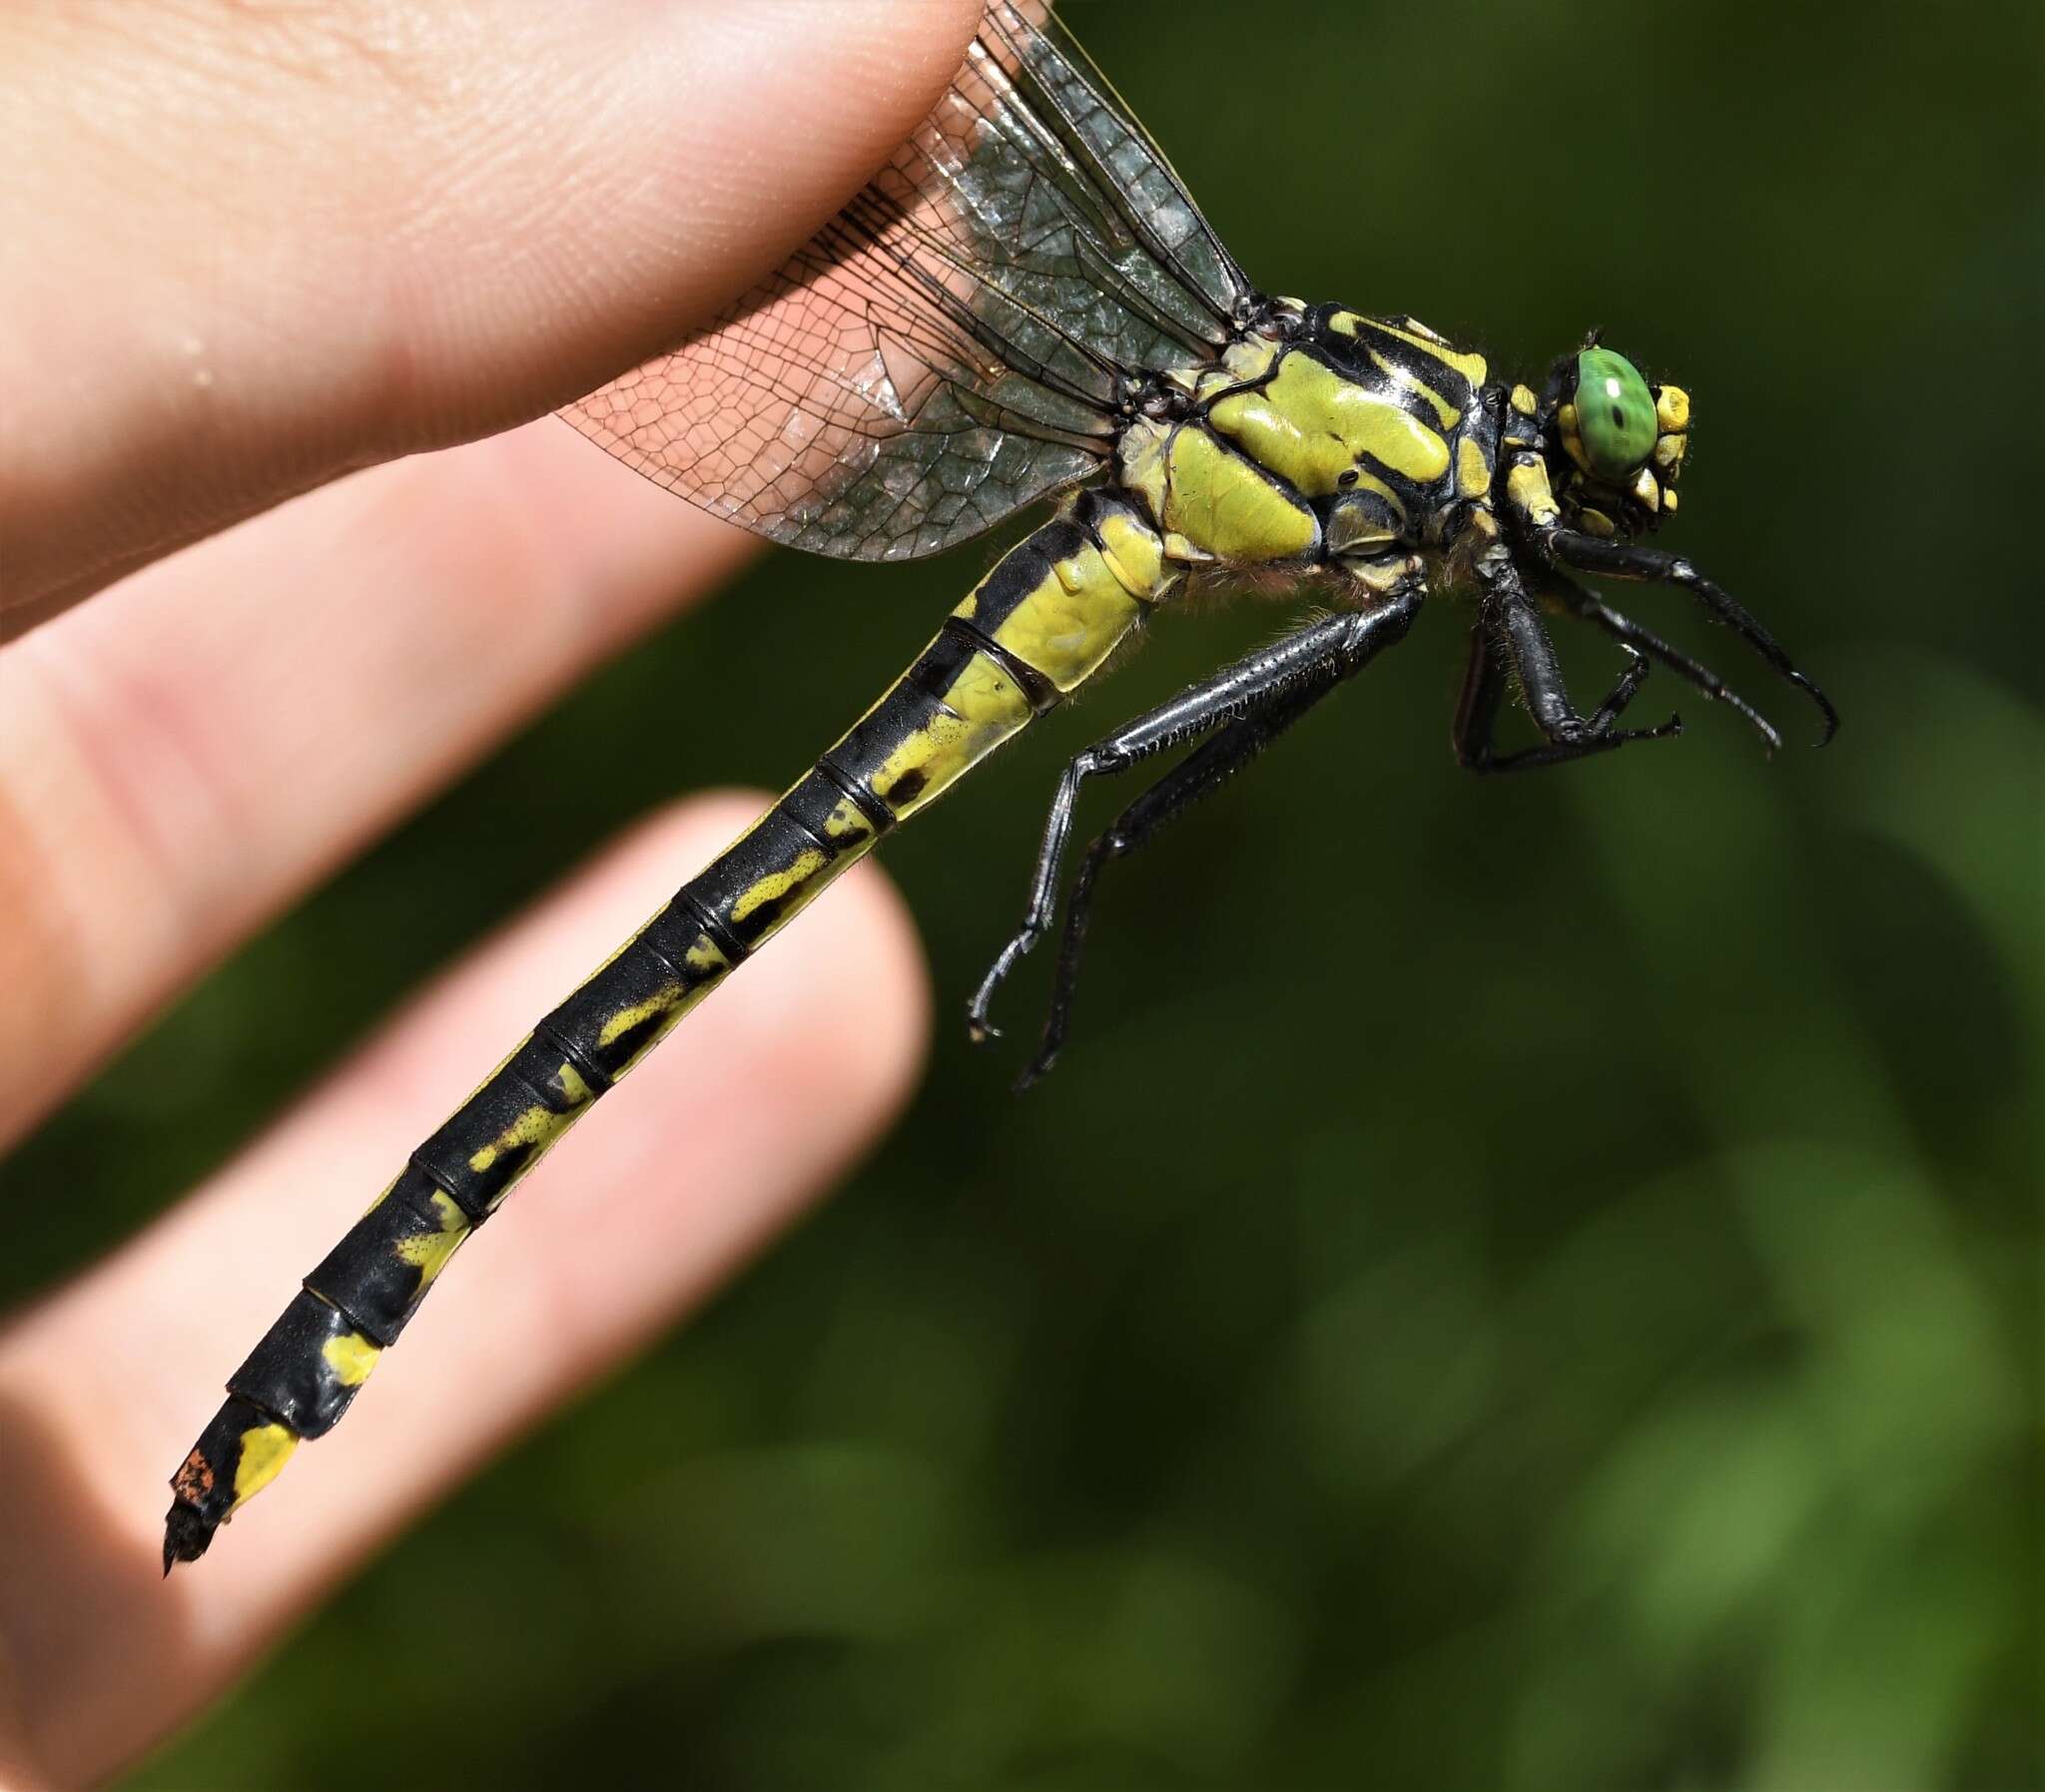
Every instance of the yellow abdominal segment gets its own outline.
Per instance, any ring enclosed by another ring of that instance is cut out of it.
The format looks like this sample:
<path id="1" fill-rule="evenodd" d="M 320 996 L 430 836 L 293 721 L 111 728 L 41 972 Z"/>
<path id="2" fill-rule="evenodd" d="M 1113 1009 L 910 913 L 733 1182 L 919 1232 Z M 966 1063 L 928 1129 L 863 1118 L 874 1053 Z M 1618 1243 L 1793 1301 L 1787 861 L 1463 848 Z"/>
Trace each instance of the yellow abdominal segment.
<path id="1" fill-rule="evenodd" d="M 1092 674 L 1138 619 L 1144 606 L 1137 595 L 1153 586 L 1161 569 L 1161 544 L 1156 536 L 1127 528 L 1125 540 L 1111 543 L 1112 556 L 1088 539 L 1079 551 L 1053 562 L 1048 574 L 1023 596 L 988 634 L 996 644 L 1044 677 L 1060 693 L 1070 692 Z M 954 612 L 967 620 L 976 616 L 979 590 Z"/>
<path id="2" fill-rule="evenodd" d="M 436 1189 L 429 1198 L 433 1213 L 439 1224 L 438 1232 L 416 1234 L 399 1241 L 395 1248 L 397 1257 L 418 1271 L 418 1284 L 421 1292 L 431 1285 L 471 1229 L 466 1216 L 451 1198 Z"/>
<path id="3" fill-rule="evenodd" d="M 381 1354 L 379 1347 L 356 1332 L 327 1340 L 322 1354 L 341 1386 L 354 1387 L 365 1381 Z"/>
<path id="4" fill-rule="evenodd" d="M 758 880 L 739 896 L 732 905 L 731 913 L 733 920 L 744 920 L 766 902 L 780 903 L 806 888 L 828 861 L 824 852 L 818 849 L 803 852 L 789 865 Z"/>
<path id="5" fill-rule="evenodd" d="M 249 1429 L 241 1436 L 241 1448 L 234 1479 L 234 1503 L 237 1508 L 264 1489 L 281 1471 L 301 1440 L 283 1424 L 271 1423 Z"/>
<path id="6" fill-rule="evenodd" d="M 1028 699 L 1004 668 L 985 654 L 973 654 L 943 697 L 941 705 L 925 724 L 903 739 L 887 757 L 873 779 L 874 787 L 898 817 L 905 818 L 928 804 L 981 759 L 1027 724 L 1035 714 Z M 898 801 L 890 792 L 909 792 Z"/>
<path id="7" fill-rule="evenodd" d="M 560 1137 L 594 1097 L 573 1065 L 563 1061 L 555 1075 L 571 1106 L 564 1113 L 536 1103 L 526 1108 L 488 1144 L 479 1148 L 467 1159 L 472 1172 L 485 1172 L 506 1152 L 526 1147 L 533 1162 Z"/>

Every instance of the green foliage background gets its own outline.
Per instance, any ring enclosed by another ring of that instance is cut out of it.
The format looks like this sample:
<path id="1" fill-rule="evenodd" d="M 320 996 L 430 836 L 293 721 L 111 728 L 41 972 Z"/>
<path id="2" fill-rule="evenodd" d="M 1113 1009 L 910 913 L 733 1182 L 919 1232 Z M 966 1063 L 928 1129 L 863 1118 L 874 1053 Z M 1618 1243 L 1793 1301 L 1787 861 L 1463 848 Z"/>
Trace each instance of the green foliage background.
<path id="1" fill-rule="evenodd" d="M 1414 313 L 1530 373 L 1598 322 L 1699 403 L 1680 544 L 1763 616 L 1833 691 L 1847 726 L 1814 755 L 1807 711 L 1670 596 L 1627 595 L 1757 695 L 1800 744 L 1768 765 L 1737 721 L 1685 694 L 1686 740 L 1558 774 L 1480 785 L 1445 750 L 1464 624 L 1438 604 L 1404 647 L 1107 888 L 1075 1050 L 1025 1101 L 948 1024 L 911 1117 L 837 1200 L 690 1329 L 515 1451 L 343 1593 L 228 1706 L 134 1780 L 136 1787 L 685 1783 L 737 1787 L 1981 1788 L 2038 1787 L 2037 1049 L 2041 1011 L 2039 571 L 2020 531 L 2039 501 L 2039 19 L 2033 6 L 1304 5 L 1071 5 L 1069 12 L 1253 275 L 1274 289 Z M 12 1241 L 3 1289 L 23 1292 L 79 1264 L 225 1155 L 433 966 L 645 808 L 702 783 L 781 784 L 890 678 L 990 557 L 976 547 L 929 566 L 862 570 L 771 555 L 733 595 L 624 659 L 215 976 L 14 1161 L 9 1174 L 68 1190 L 61 1228 Z M 887 853 L 926 930 L 948 1021 L 1014 917 L 1041 807 L 1066 752 L 1274 627 L 1259 609 L 1190 617 Z M 1572 641 L 1580 691 L 1604 689 L 1611 650 Z M 772 680 L 801 722 L 760 727 L 754 696 Z"/>

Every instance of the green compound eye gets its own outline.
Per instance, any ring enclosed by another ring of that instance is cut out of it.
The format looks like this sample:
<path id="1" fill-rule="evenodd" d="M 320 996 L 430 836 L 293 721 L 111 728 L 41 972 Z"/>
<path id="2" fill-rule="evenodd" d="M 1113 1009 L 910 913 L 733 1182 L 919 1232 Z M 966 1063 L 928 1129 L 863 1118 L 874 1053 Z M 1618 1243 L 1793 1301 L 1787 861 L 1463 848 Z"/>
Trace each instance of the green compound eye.
<path id="1" fill-rule="evenodd" d="M 1610 482 L 1621 483 L 1646 463 L 1658 440 L 1656 404 L 1642 373 L 1625 357 L 1608 349 L 1591 348 L 1579 352 L 1575 409 L 1587 470 Z"/>

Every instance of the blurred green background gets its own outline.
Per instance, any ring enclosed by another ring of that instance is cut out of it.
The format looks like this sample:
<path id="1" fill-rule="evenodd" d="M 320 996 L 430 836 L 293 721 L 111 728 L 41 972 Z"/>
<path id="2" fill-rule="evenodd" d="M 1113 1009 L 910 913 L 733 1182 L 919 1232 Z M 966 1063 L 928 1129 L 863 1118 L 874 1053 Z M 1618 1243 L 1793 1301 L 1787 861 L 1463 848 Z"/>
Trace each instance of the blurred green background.
<path id="1" fill-rule="evenodd" d="M 1048 724 L 886 854 L 925 926 L 946 1025 L 914 1112 L 840 1197 L 687 1331 L 527 1442 L 345 1591 L 220 1712 L 133 1780 L 138 1787 L 646 1784 L 770 1787 L 2016 1788 L 2040 1785 L 2036 1414 L 2041 973 L 2039 572 L 2019 533 L 2039 469 L 2040 24 L 2036 6 L 1296 6 L 1071 4 L 1068 12 L 1253 276 L 1273 290 L 1414 313 L 1534 375 L 1593 322 L 1694 392 L 1701 417 L 1677 542 L 1755 609 L 1830 688 L 1847 721 L 1831 751 L 1809 753 L 1810 713 L 1668 594 L 1625 598 L 1738 679 L 1799 743 L 1770 765 L 1735 719 L 1683 694 L 1689 737 L 1561 773 L 1479 784 L 1448 758 L 1463 622 L 1451 607 L 1105 889 L 1074 1049 L 1047 1085 L 1012 1100 L 1013 1058 L 968 1051 L 955 1016 L 1014 915 L 1055 768 L 1086 739 L 1273 630 L 1268 609 L 1182 618 L 1082 707 Z M 733 595 L 629 655 L 210 980 L 13 1160 L 8 1176 L 68 1192 L 9 1246 L 0 1293 L 19 1295 L 81 1264 L 222 1159 L 433 967 L 642 811 L 702 783 L 784 784 L 902 665 L 991 556 L 979 545 L 932 564 L 874 570 L 769 556 Z M 815 720 L 785 735 L 735 724 L 770 680 Z M 1570 642 L 1579 694 L 1603 690 L 1612 650 Z M 1044 987 L 1033 963 L 1009 1011 L 1021 1023 Z"/>

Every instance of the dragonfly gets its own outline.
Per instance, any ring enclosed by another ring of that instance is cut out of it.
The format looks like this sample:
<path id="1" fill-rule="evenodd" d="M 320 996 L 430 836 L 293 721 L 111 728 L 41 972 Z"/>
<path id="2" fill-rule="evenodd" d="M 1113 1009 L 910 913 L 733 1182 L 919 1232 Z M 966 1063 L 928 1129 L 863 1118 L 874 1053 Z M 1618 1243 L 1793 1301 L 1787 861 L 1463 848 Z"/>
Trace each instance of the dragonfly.
<path id="1" fill-rule="evenodd" d="M 992 1039 L 999 985 L 1057 925 L 1067 848 L 1082 786 L 1179 753 L 1084 852 L 1066 896 L 1048 1020 L 1023 1082 L 1046 1072 L 1063 1044 L 1097 880 L 1409 633 L 1432 591 L 1469 600 L 1468 661 L 1451 735 L 1458 762 L 1484 775 L 1558 765 L 1680 735 L 1681 717 L 1634 727 L 1627 714 L 1654 666 L 1738 715 L 1772 753 L 1780 732 L 1712 670 L 1613 606 L 1589 580 L 1642 582 L 1680 590 L 1817 708 L 1820 745 L 1837 729 L 1835 707 L 1752 615 L 1690 561 L 1644 541 L 1677 512 L 1691 428 L 1691 397 L 1592 334 L 1526 384 L 1412 317 L 1266 295 L 1248 282 L 1151 138 L 1041 0 L 992 0 L 965 62 L 919 130 L 823 230 L 713 323 L 562 412 L 585 436 L 638 472 L 719 516 L 793 548 L 860 562 L 915 559 L 963 544 L 1042 499 L 1055 513 L 998 559 L 894 684 L 782 797 L 531 1031 L 423 1144 L 328 1256 L 227 1384 L 228 1396 L 173 1479 L 164 1567 L 203 1555 L 220 1525 L 276 1477 L 299 1444 L 333 1430 L 456 1251 L 571 1125 L 804 905 L 998 749 L 1090 681 L 1159 615 L 1216 583 L 1313 598 L 1312 619 L 1092 744 L 1063 768 L 1036 854 L 1022 918 L 967 1004 L 971 1036 Z M 1570 695 L 1550 622 L 1586 623 L 1620 650 L 1615 680 L 1587 712 Z M 1502 750 L 1496 727 L 1516 691 L 1539 738 Z"/>

